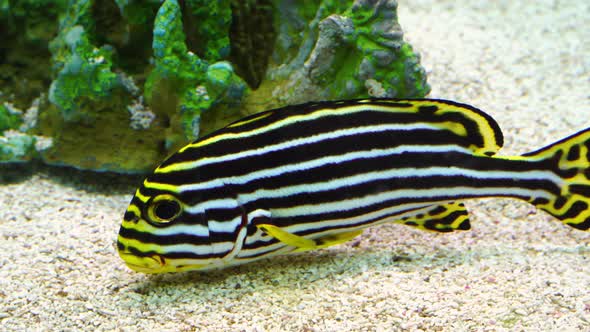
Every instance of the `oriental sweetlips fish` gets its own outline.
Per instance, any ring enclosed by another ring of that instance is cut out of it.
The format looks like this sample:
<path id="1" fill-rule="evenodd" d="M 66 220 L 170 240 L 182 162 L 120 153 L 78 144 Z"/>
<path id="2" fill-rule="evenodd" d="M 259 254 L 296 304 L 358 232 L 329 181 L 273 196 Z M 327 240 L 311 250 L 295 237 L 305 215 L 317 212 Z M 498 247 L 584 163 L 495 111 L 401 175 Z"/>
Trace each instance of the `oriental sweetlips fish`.
<path id="1" fill-rule="evenodd" d="M 541 149 L 521 156 L 495 156 L 504 141 L 499 126 L 489 115 L 471 106 L 443 100 L 413 100 L 367 99 L 303 104 L 258 113 L 235 122 L 184 147 L 167 159 L 148 176 L 135 194 L 124 216 L 117 243 L 120 256 L 132 270 L 147 273 L 155 273 L 210 269 L 245 263 L 276 255 L 322 248 L 345 242 L 357 236 L 367 227 L 388 222 L 395 222 L 437 232 L 447 232 L 470 229 L 468 214 L 461 200 L 486 197 L 510 197 L 527 201 L 570 226 L 582 230 L 590 229 L 590 128 L 577 133 Z"/>

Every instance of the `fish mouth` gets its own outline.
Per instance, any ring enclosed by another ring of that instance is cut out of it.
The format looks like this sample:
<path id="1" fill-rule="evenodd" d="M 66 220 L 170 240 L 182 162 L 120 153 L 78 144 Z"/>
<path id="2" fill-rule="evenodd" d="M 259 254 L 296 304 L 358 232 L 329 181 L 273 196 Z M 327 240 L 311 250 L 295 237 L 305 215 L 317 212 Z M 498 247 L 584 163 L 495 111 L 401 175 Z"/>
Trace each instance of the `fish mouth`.
<path id="1" fill-rule="evenodd" d="M 158 273 L 162 270 L 166 268 L 166 263 L 165 259 L 161 256 L 156 254 L 154 255 L 141 257 L 125 251 L 120 251 L 119 254 L 129 268 L 137 272 L 146 273 Z"/>
<path id="2" fill-rule="evenodd" d="M 210 265 L 206 264 L 194 264 L 176 265 L 172 264 L 162 256 L 157 254 L 154 254 L 150 256 L 138 256 L 126 251 L 122 251 L 118 253 L 124 261 L 128 268 L 134 271 L 147 274 L 154 274 L 176 272 L 180 272 L 205 269 Z"/>

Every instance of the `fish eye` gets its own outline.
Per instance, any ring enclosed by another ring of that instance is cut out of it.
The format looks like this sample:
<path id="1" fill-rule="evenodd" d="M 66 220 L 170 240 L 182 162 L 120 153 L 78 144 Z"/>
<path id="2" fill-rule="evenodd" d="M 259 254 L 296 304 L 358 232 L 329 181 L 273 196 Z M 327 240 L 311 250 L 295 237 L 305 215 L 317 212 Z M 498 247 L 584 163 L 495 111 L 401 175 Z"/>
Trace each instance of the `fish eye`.
<path id="1" fill-rule="evenodd" d="M 179 216 L 182 211 L 182 207 L 180 202 L 174 197 L 170 195 L 160 195 L 155 197 L 148 203 L 148 207 L 147 214 L 149 221 L 158 225 L 167 223 L 172 222 L 175 218 Z"/>

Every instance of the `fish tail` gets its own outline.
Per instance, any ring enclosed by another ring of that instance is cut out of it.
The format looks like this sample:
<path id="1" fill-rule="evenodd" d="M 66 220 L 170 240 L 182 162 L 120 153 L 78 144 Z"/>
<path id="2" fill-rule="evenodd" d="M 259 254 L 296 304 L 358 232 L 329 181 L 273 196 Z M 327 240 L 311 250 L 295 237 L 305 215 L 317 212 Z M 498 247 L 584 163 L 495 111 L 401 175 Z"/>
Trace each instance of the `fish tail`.
<path id="1" fill-rule="evenodd" d="M 533 199 L 532 203 L 537 207 L 549 213 L 571 227 L 582 230 L 588 230 L 590 226 L 590 127 L 539 150 L 522 155 L 527 159 L 541 162 L 561 179 L 560 186 L 560 193 L 555 195 L 552 199 Z"/>

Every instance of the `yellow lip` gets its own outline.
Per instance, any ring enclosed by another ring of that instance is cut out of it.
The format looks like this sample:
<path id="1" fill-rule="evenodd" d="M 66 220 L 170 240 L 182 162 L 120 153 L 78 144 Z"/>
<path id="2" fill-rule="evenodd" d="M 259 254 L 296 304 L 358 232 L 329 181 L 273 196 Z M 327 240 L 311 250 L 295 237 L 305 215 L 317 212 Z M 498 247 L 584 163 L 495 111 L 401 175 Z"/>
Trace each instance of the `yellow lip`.
<path id="1" fill-rule="evenodd" d="M 149 274 L 160 273 L 159 269 L 155 269 L 143 266 L 135 265 L 130 263 L 126 263 L 127 267 L 128 267 L 132 270 L 137 272 Z"/>
<path id="2" fill-rule="evenodd" d="M 158 255 L 148 256 L 144 257 L 140 257 L 132 254 L 128 252 L 120 251 L 119 254 L 129 268 L 135 271 L 145 273 L 155 273 L 165 267 L 165 261 Z"/>
<path id="3" fill-rule="evenodd" d="M 151 256 L 141 257 L 136 256 L 128 252 L 119 252 L 120 257 L 124 260 L 126 264 L 131 270 L 142 273 L 151 274 L 174 272 L 180 272 L 194 270 L 200 270 L 208 266 L 207 264 L 191 264 L 176 266 L 171 264 L 161 256 L 156 254 Z"/>

